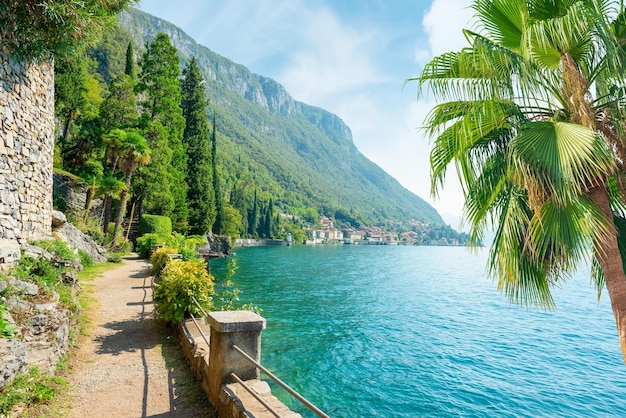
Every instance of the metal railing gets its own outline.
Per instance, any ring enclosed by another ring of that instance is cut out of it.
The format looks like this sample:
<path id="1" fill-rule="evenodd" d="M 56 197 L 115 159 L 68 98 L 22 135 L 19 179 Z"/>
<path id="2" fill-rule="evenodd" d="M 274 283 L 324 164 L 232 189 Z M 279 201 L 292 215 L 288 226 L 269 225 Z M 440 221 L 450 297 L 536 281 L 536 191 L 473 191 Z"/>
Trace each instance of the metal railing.
<path id="1" fill-rule="evenodd" d="M 232 348 L 239 353 L 267 376 L 293 396 L 314 413 L 320 417 L 325 418 L 331 418 L 305 398 L 259 363 L 237 346 L 233 344 Z M 273 412 L 276 417 L 281 418 L 281 416 Z M 230 376 L 236 376 L 233 372 Z M 251 389 L 246 388 L 249 392 Z"/>
<path id="2" fill-rule="evenodd" d="M 277 384 L 299 401 L 310 410 L 318 416 L 322 418 L 330 418 L 329 416 L 313 404 L 263 366 L 253 358 L 236 345 L 232 345 L 231 347 Z M 277 418 L 284 418 L 273 408 L 252 388 L 248 385 L 234 373 L 230 373 L 230 377 L 234 379 L 238 383 L 270 412 Z M 207 345 L 210 345 L 209 340 L 204 333 L 193 314 L 190 314 L 191 318 Z M 198 307 L 205 317 L 208 315 L 194 297 L 192 296 L 193 303 Z"/>

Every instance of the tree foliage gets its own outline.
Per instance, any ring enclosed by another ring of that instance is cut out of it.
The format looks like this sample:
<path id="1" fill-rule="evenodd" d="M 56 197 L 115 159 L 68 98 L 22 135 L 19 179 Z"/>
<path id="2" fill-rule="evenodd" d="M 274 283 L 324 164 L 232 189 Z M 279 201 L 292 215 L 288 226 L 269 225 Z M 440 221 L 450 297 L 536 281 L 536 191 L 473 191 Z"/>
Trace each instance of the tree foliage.
<path id="1" fill-rule="evenodd" d="M 475 0 L 473 4 L 481 32 L 463 31 L 471 45 L 461 51 L 442 54 L 427 64 L 417 81 L 433 93 L 440 103 L 432 109 L 426 120 L 426 128 L 435 141 L 431 154 L 432 190 L 435 194 L 443 185 L 448 167 L 455 166 L 465 192 L 465 214 L 474 242 L 481 241 L 488 225 L 497 225 L 488 267 L 498 281 L 498 287 L 516 302 L 552 308 L 554 304 L 550 288 L 560 285 L 582 264 L 591 261 L 594 267 L 592 276 L 599 292 L 606 283 L 609 292 L 624 353 L 626 359 L 626 281 L 620 248 L 626 237 L 617 237 L 614 219 L 624 218 L 624 128 L 626 85 L 623 75 L 625 8 L 621 1 L 567 0 Z"/>
<path id="2" fill-rule="evenodd" d="M 218 176 L 217 165 L 217 141 L 216 120 L 216 116 L 214 112 L 213 119 L 213 126 L 211 140 L 211 156 L 212 176 L 215 205 L 215 221 L 213 225 L 213 232 L 217 234 L 223 233 L 224 221 L 224 206 L 220 183 L 220 177 Z"/>
<path id="3" fill-rule="evenodd" d="M 113 17 L 130 3 L 130 0 L 55 0 L 51 1 L 29 0 L 6 0 L 0 3 L 0 32 L 3 42 L 16 57 L 23 59 L 46 59 L 55 54 L 72 52 L 80 41 L 94 42 L 103 29 L 112 23 Z"/>
<path id="4" fill-rule="evenodd" d="M 189 216 L 190 234 L 205 234 L 210 231 L 215 219 L 215 208 L 214 183 L 211 166 L 213 162 L 209 129 L 206 107 L 208 103 L 205 95 L 204 80 L 195 59 L 193 57 L 183 70 L 183 77 L 181 85 L 183 115 L 186 120 L 183 140 L 188 156 L 186 176 L 188 183 L 187 199 L 189 208 Z"/>
<path id="5" fill-rule="evenodd" d="M 147 136 L 153 150 L 153 164 L 161 164 L 154 175 L 148 174 L 151 170 L 150 165 L 144 172 L 150 179 L 142 183 L 146 207 L 159 208 L 158 214 L 169 216 L 178 229 L 184 229 L 187 222 L 188 211 L 186 199 L 188 187 L 185 178 L 187 163 L 187 155 L 182 141 L 185 124 L 181 106 L 181 98 L 179 61 L 176 49 L 171 45 L 168 35 L 161 33 L 147 46 L 141 62 L 141 74 L 139 78 L 138 88 L 145 98 L 141 103 L 143 110 L 142 123 L 150 132 Z M 162 189 L 167 189 L 172 206 L 158 201 L 163 197 Z M 162 158 L 155 157 L 162 153 Z"/>

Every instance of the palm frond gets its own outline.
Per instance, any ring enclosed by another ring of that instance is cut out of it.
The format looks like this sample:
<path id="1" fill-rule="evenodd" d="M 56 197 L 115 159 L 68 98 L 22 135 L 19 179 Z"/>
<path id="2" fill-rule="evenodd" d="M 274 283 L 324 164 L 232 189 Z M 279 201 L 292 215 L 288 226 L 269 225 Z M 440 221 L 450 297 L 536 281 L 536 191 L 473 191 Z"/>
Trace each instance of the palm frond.
<path id="1" fill-rule="evenodd" d="M 517 167 L 518 182 L 521 184 L 536 183 L 542 188 L 546 190 L 548 195 L 554 195 L 559 202 L 567 202 L 587 189 L 594 186 L 612 170 L 613 162 L 612 155 L 604 142 L 590 129 L 580 125 L 562 122 L 529 122 L 511 143 L 512 151 L 512 164 Z"/>
<path id="2" fill-rule="evenodd" d="M 481 25 L 490 37 L 503 46 L 518 52 L 523 44 L 523 37 L 524 25 L 528 18 L 528 11 L 526 7 L 526 1 L 522 0 L 479 0 L 474 3 L 474 7 Z"/>
<path id="3" fill-rule="evenodd" d="M 560 16 L 548 19 L 534 20 L 528 27 L 530 42 L 532 46 L 531 53 L 534 59 L 546 68 L 558 69 L 563 53 L 569 53 L 579 63 L 588 53 L 592 44 L 589 21 L 586 17 L 586 10 L 581 1 L 577 1 L 562 10 L 566 12 Z"/>
<path id="4" fill-rule="evenodd" d="M 526 240 L 527 230 L 532 214 L 526 203 L 526 197 L 522 190 L 513 187 L 509 189 L 500 206 L 496 233 L 490 252 L 489 274 L 498 279 L 498 289 L 504 293 L 512 303 L 523 305 L 527 307 L 534 306 L 542 307 L 546 309 L 553 309 L 555 305 L 551 293 L 548 277 L 543 265 L 535 261 L 523 247 Z"/>

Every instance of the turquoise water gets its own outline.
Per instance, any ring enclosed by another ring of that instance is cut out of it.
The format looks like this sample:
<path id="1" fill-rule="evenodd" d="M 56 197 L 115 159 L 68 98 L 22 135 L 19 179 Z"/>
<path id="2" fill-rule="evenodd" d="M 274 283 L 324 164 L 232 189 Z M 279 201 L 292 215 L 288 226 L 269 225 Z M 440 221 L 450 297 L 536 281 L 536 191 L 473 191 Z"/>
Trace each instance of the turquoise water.
<path id="1" fill-rule="evenodd" d="M 242 293 L 242 301 L 252 301 L 262 309 L 268 324 L 262 339 L 262 363 L 332 417 L 419 417 L 423 416 L 508 417 L 626 417 L 626 367 L 623 362 L 607 294 L 598 304 L 587 273 L 582 272 L 555 292 L 557 308 L 553 313 L 513 306 L 484 275 L 487 251 L 475 255 L 462 248 L 442 247 L 320 246 L 237 248 L 237 260 L 240 268 L 234 280 Z M 313 416 L 277 389 L 272 389 L 283 401 L 306 417 Z M 212 273 L 220 277 L 227 259 L 212 261 Z"/>

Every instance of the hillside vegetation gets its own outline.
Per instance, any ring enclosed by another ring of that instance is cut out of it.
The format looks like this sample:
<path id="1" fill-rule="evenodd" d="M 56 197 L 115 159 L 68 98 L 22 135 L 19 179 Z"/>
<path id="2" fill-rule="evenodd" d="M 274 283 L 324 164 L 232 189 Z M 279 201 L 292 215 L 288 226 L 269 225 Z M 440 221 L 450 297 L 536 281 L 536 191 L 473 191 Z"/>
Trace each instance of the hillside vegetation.
<path id="1" fill-rule="evenodd" d="M 218 191 L 217 206 L 222 203 L 231 227 L 213 232 L 244 236 L 260 236 L 278 238 L 292 227 L 314 226 L 322 214 L 333 218 L 338 226 L 379 226 L 391 231 L 415 230 L 417 225 L 427 225 L 430 239 L 442 237 L 463 238 L 446 225 L 433 207 L 403 187 L 393 178 L 359 152 L 353 142 L 350 130 L 340 118 L 322 109 L 296 101 L 274 80 L 256 74 L 200 45 L 174 25 L 130 7 L 119 15 L 119 27 L 108 33 L 100 43 L 86 51 L 88 72 L 99 82 L 102 98 L 110 92 L 112 83 L 122 74 L 129 73 L 127 51 L 131 43 L 133 70 L 139 73 L 138 78 L 145 77 L 145 48 L 153 48 L 158 34 L 165 34 L 177 51 L 181 71 L 187 67 L 192 57 L 204 79 L 208 123 L 214 128 L 210 142 L 214 147 L 215 156 L 213 170 L 213 186 Z M 146 179 L 155 169 L 139 168 L 132 183 L 132 197 L 127 204 L 139 203 L 139 211 L 171 216 L 177 229 L 184 231 L 195 227 L 187 224 L 189 209 L 179 210 L 181 198 L 172 197 L 172 214 L 141 200 L 137 193 L 147 186 Z M 147 110 L 145 106 L 137 124 L 149 141 Z M 66 145 L 75 143 L 84 132 L 84 124 L 79 121 Z M 144 103 L 151 92 L 135 88 L 139 101 Z M 162 153 L 153 149 L 149 167 L 155 166 Z M 212 224 L 221 220 L 215 205 L 211 208 Z M 73 172 L 65 151 L 63 164 Z M 177 144 L 170 144 L 175 155 Z M 233 232 L 232 222 L 239 224 Z M 266 228 L 259 227 L 265 221 Z M 120 172 L 117 177 L 124 180 Z"/>

